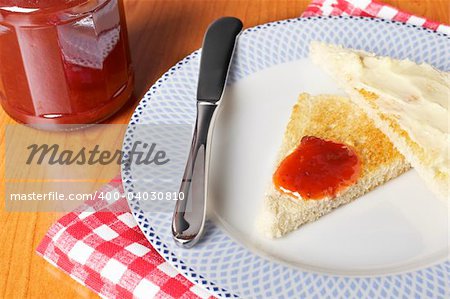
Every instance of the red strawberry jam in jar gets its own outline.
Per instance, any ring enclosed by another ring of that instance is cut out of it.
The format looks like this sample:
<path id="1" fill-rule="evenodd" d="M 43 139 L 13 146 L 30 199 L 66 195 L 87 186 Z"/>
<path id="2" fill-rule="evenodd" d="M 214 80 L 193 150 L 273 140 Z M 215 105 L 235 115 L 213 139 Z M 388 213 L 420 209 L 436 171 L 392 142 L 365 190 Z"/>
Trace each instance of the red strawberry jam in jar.
<path id="1" fill-rule="evenodd" d="M 62 124 L 86 124 L 97 123 L 109 117 L 121 108 L 131 95 L 133 87 L 133 75 L 131 67 L 123 5 L 122 0 L 0 0 L 0 101 L 4 109 L 11 117 L 20 122 L 32 125 L 44 125 L 43 128 L 53 129 Z"/>

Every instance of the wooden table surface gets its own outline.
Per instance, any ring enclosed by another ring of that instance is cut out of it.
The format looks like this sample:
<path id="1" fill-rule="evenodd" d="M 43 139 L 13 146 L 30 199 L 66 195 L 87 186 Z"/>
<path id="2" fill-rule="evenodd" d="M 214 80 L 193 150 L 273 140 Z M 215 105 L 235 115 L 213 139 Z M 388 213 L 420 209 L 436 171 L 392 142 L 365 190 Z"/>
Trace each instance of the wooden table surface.
<path id="1" fill-rule="evenodd" d="M 299 16 L 310 0 L 208 0 L 124 0 L 129 33 L 130 47 L 136 76 L 135 91 L 133 97 L 123 109 L 106 123 L 127 124 L 139 100 L 148 88 L 169 68 L 188 54 L 200 47 L 203 34 L 209 23 L 218 17 L 227 15 L 239 17 L 247 27 L 271 21 Z M 60 217 L 63 213 L 6 212 L 4 200 L 1 200 L 0 209 L 0 290 L 0 298 L 44 298 L 48 297 L 59 298 L 97 298 L 96 294 L 74 281 L 60 270 L 56 269 L 34 253 L 35 249 L 51 224 Z M 450 0 L 390 0 L 385 2 L 407 11 L 441 22 L 449 23 Z M 15 122 L 0 109 L 0 141 L 4 150 L 4 127 Z M 4 199 L 5 191 L 4 180 L 1 180 L 0 195 Z M 0 170 L 4 172 L 4 158 L 0 162 Z"/>

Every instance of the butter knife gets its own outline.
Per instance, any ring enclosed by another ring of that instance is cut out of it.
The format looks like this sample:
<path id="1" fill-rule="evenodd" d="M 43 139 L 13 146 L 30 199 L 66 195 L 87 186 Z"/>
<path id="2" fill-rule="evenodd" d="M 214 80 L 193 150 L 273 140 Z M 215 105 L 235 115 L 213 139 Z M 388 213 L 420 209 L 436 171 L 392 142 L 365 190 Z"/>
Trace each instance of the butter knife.
<path id="1" fill-rule="evenodd" d="M 197 115 L 191 147 L 188 159 L 180 188 L 180 194 L 185 195 L 177 200 L 172 221 L 172 231 L 175 242 L 181 247 L 189 248 L 195 245 L 200 239 L 203 233 L 206 215 L 206 202 L 208 182 L 208 168 L 210 153 L 210 142 L 217 109 L 221 101 L 227 77 L 237 38 L 243 27 L 242 23 L 239 19 L 232 17 L 223 17 L 212 23 L 208 28 L 204 37 L 201 56 L 199 77 L 197 91 Z"/>

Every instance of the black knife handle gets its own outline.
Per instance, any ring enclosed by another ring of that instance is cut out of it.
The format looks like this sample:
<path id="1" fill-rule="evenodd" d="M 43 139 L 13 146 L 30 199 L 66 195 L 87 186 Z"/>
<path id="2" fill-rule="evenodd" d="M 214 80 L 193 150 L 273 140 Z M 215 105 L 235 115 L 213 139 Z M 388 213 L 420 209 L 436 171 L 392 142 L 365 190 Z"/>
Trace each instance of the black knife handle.
<path id="1" fill-rule="evenodd" d="M 241 31 L 243 26 L 242 22 L 238 19 L 233 17 L 223 17 L 212 23 L 208 28 L 204 38 L 201 57 L 199 79 L 197 93 L 197 99 L 200 100 L 214 102 L 220 100 L 223 92 L 230 63 L 236 42 L 236 38 Z"/>

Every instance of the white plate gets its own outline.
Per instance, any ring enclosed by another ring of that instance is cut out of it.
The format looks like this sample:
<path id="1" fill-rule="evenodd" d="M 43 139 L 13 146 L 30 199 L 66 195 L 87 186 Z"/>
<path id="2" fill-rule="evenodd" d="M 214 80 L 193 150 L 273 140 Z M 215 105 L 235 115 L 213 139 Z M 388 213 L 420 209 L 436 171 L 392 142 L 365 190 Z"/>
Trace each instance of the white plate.
<path id="1" fill-rule="evenodd" d="M 356 202 L 337 210 L 320 220 L 305 226 L 284 238 L 275 241 L 262 238 L 255 231 L 254 221 L 260 208 L 266 186 L 270 183 L 274 167 L 273 163 L 291 110 L 300 92 L 308 92 L 312 94 L 341 92 L 329 77 L 307 59 L 276 66 L 254 74 L 230 86 L 224 99 L 222 109 L 217 123 L 212 150 L 214 157 L 211 167 L 211 195 L 213 211 L 224 227 L 228 227 L 231 235 L 247 245 L 277 259 L 299 267 L 335 274 L 372 275 L 414 270 L 445 258 L 447 253 L 447 210 L 443 202 L 434 197 L 414 171 L 406 174 L 369 193 Z"/>
<path id="2" fill-rule="evenodd" d="M 133 200 L 129 204 L 141 228 L 154 247 L 170 262 L 191 280 L 204 286 L 218 296 L 252 298 L 280 298 L 325 296 L 338 297 L 390 297 L 413 296 L 439 298 L 447 297 L 449 277 L 448 246 L 448 208 L 430 193 L 414 171 L 409 172 L 351 203 L 279 240 L 268 240 L 260 237 L 255 231 L 254 220 L 262 204 L 264 192 L 273 172 L 273 164 L 292 106 L 300 92 L 343 94 L 333 81 L 307 59 L 309 40 L 322 40 L 395 57 L 427 62 L 448 71 L 449 40 L 447 36 L 404 24 L 373 19 L 340 17 L 286 20 L 249 29 L 240 37 L 230 79 L 214 134 L 211 169 L 210 222 L 205 240 L 190 251 L 176 247 L 171 239 L 170 228 L 172 202 L 158 203 Z M 125 141 L 125 149 L 138 140 L 154 142 L 166 151 L 171 159 L 167 166 L 145 167 L 132 164 L 122 170 L 126 191 L 135 194 L 147 191 L 174 192 L 178 189 L 188 151 L 192 127 L 195 117 L 195 95 L 199 55 L 195 53 L 175 67 L 152 87 L 134 114 Z"/>

